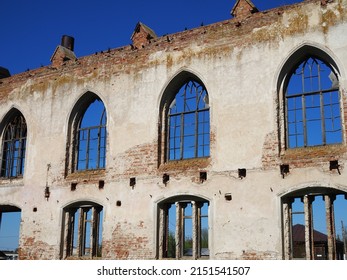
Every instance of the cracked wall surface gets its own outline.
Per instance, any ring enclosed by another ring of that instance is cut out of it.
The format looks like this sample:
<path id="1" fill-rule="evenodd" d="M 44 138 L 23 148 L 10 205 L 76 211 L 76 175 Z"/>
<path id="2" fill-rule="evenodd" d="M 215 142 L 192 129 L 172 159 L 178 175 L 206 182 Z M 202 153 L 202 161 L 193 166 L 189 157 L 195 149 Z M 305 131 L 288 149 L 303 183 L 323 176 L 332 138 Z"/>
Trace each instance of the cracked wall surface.
<path id="1" fill-rule="evenodd" d="M 63 208 L 78 202 L 90 201 L 103 207 L 102 228 L 102 259 L 157 259 L 159 255 L 159 204 L 167 199 L 186 196 L 199 198 L 209 202 L 209 259 L 283 259 L 284 255 L 282 196 L 300 189 L 323 187 L 347 194 L 346 175 L 344 168 L 347 157 L 346 143 L 347 43 L 347 22 L 347 0 L 338 0 L 322 5 L 320 1 L 310 1 L 251 14 L 240 21 L 235 18 L 190 30 L 151 39 L 142 49 L 126 46 L 32 70 L 9 77 L 0 79 L 0 122 L 12 108 L 18 109 L 25 117 L 28 129 L 24 178 L 0 179 L 0 205 L 12 205 L 21 209 L 20 244 L 19 259 L 59 259 L 62 255 L 63 231 Z M 278 85 L 282 68 L 291 55 L 304 46 L 311 46 L 322 50 L 332 57 L 338 67 L 342 103 L 343 142 L 337 145 L 286 150 L 283 143 L 284 122 L 282 113 L 283 99 L 281 89 Z M 210 157 L 168 162 L 163 159 L 164 127 L 160 109 L 165 90 L 172 80 L 183 71 L 191 73 L 205 85 L 210 98 Z M 107 114 L 107 136 L 106 169 L 73 173 L 69 168 L 70 118 L 75 105 L 88 91 L 96 94 L 104 103 Z M 338 160 L 341 167 L 341 175 L 328 167 L 331 160 Z M 284 179 L 280 171 L 280 164 L 289 164 L 290 172 Z M 237 171 L 241 168 L 248 170 L 245 178 L 240 178 Z M 206 172 L 208 180 L 201 182 L 200 171 Z M 170 174 L 169 181 L 163 184 L 163 174 Z M 130 186 L 130 177 L 136 177 L 136 185 Z M 48 200 L 44 195 L 46 185 L 50 192 Z M 231 199 L 226 199 L 226 194 L 231 194 Z"/>

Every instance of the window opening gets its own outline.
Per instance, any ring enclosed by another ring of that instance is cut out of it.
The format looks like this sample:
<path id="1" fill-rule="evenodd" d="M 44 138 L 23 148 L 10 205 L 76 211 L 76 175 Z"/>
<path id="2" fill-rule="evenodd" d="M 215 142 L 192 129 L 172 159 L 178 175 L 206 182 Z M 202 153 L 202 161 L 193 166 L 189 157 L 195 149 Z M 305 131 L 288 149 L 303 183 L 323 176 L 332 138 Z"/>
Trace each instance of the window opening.
<path id="1" fill-rule="evenodd" d="M 1 207 L 0 205 L 0 250 L 6 255 L 7 259 L 18 259 L 19 239 L 21 219 L 21 212 L 18 208 L 9 206 L 9 207 L 5 206 Z"/>
<path id="2" fill-rule="evenodd" d="M 301 245 L 304 243 L 304 236 L 302 233 L 302 225 L 305 225 L 305 218 L 304 205 L 300 198 L 296 198 L 293 204 L 292 219 L 293 220 L 292 227 L 292 238 L 293 258 L 296 259 L 305 259 L 306 257 L 305 251 L 305 247 Z"/>
<path id="3" fill-rule="evenodd" d="M 200 255 L 203 256 L 209 256 L 209 244 L 208 239 L 209 241 L 208 220 L 208 203 L 204 203 L 198 208 L 199 214 L 199 218 L 198 220 L 199 224 L 198 229 L 200 229 L 200 234 L 199 232 L 200 238 L 200 247 L 199 245 L 200 251 Z"/>
<path id="4" fill-rule="evenodd" d="M 208 258 L 209 254 L 208 243 L 208 201 L 178 201 L 174 202 L 166 203 L 160 206 L 160 227 L 159 231 L 160 237 L 160 258 L 177 258 L 175 259 L 190 258 L 196 259 L 199 258 Z"/>
<path id="5" fill-rule="evenodd" d="M 340 103 L 339 85 L 337 75 L 331 67 L 321 60 L 315 57 L 308 57 L 294 70 L 290 77 L 287 88 L 286 93 L 287 123 L 287 147 L 292 148 L 342 143 L 342 137 Z"/>
<path id="6" fill-rule="evenodd" d="M 95 99 L 88 107 L 84 113 L 79 123 L 77 131 L 77 142 L 76 140 L 77 148 L 77 159 L 75 167 L 77 171 L 81 170 L 100 169 L 105 168 L 106 148 L 106 113 L 105 108 L 103 102 L 99 99 Z"/>
<path id="7" fill-rule="evenodd" d="M 325 202 L 322 196 L 315 196 L 312 203 L 312 207 L 313 237 L 313 242 L 314 246 L 313 251 L 314 256 L 312 257 L 316 260 L 324 260 L 328 259 L 327 236 L 328 236 L 326 219 L 326 215 Z"/>
<path id="8" fill-rule="evenodd" d="M 164 251 L 164 256 L 167 258 L 176 258 L 176 234 L 175 236 L 176 230 L 176 220 L 177 222 L 176 215 L 176 209 L 175 204 L 168 204 L 170 205 L 165 205 L 165 206 L 169 212 L 166 212 L 165 221 L 165 234 L 164 238 L 165 242 Z"/>
<path id="9" fill-rule="evenodd" d="M 69 208 L 65 210 L 64 249 L 64 258 L 74 257 L 84 257 L 88 258 L 101 257 L 102 246 L 101 245 L 102 227 L 101 223 L 103 216 L 102 206 L 84 205 L 86 206 L 75 207 Z"/>
<path id="10" fill-rule="evenodd" d="M 168 135 L 168 160 L 177 160 L 202 157 L 208 157 L 210 153 L 210 127 L 209 104 L 207 92 L 204 86 L 195 81 L 191 80 L 183 85 L 177 93 L 169 108 L 168 119 L 169 132 Z"/>
<path id="11" fill-rule="evenodd" d="M 337 253 L 336 258 L 342 260 L 347 260 L 347 220 L 346 216 L 347 210 L 347 196 L 345 195 L 337 195 L 335 200 L 334 203 L 334 215 L 335 221 L 336 243 L 336 247 L 337 245 L 336 251 Z"/>
<path id="12" fill-rule="evenodd" d="M 343 226 L 347 220 L 347 198 L 345 194 L 341 194 L 337 191 L 325 190 L 320 188 L 318 191 L 306 194 L 288 197 L 283 200 L 284 220 L 283 226 L 284 232 L 284 255 L 285 259 L 308 259 L 323 260 L 346 259 L 346 235 L 344 232 L 345 227 Z"/>
<path id="13" fill-rule="evenodd" d="M 24 173 L 24 167 L 26 144 L 27 130 L 26 123 L 24 117 L 20 114 L 16 114 L 12 119 L 7 125 L 4 132 L 3 137 L 2 159 L 1 172 L 1 177 L 11 178 L 14 177 L 21 177 Z"/>
<path id="14" fill-rule="evenodd" d="M 192 230 L 193 226 L 192 217 L 192 204 L 190 203 L 185 203 L 187 204 L 183 204 L 181 210 L 182 208 L 183 227 L 181 228 L 182 232 L 183 241 L 182 243 L 183 245 L 181 255 L 186 256 L 192 256 L 193 254 L 193 243 Z"/>

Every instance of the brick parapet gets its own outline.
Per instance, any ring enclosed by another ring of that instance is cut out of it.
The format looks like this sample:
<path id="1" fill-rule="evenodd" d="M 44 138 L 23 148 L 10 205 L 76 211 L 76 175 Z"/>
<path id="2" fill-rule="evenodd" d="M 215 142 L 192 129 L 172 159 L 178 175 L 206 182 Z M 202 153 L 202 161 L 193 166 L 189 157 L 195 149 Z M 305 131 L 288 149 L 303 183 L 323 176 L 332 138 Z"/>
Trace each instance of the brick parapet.
<path id="1" fill-rule="evenodd" d="M 29 79 L 34 79 L 38 82 L 48 79 L 52 81 L 55 78 L 65 73 L 77 74 L 82 76 L 92 72 L 97 71 L 100 65 L 108 65 L 113 74 L 125 72 L 130 72 L 135 69 L 139 71 L 141 67 L 148 67 L 148 63 L 157 63 L 149 58 L 150 55 L 158 51 L 163 51 L 168 53 L 185 50 L 194 43 L 202 47 L 202 52 L 207 49 L 212 48 L 222 48 L 226 46 L 230 48 L 250 46 L 258 42 L 272 40 L 276 40 L 284 34 L 297 33 L 304 33 L 307 27 L 303 24 L 284 28 L 276 28 L 271 32 L 264 33 L 252 31 L 271 24 L 280 24 L 283 13 L 292 10 L 299 9 L 305 3 L 299 3 L 293 5 L 256 13 L 240 22 L 235 18 L 204 26 L 172 34 L 166 35 L 150 40 L 150 44 L 141 49 L 134 48 L 130 45 L 93 54 L 64 62 L 61 67 L 54 67 L 51 65 L 28 71 L 5 78 L 0 80 L 0 94 L 5 94 Z M 305 2 L 311 2 L 319 4 L 320 1 L 313 0 Z"/>

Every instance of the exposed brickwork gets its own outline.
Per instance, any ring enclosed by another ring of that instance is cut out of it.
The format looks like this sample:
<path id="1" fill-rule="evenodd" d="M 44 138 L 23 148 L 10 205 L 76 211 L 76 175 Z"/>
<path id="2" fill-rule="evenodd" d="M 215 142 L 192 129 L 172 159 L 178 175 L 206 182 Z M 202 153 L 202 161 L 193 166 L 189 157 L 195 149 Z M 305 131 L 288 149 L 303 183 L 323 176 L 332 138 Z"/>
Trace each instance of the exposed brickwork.
<path id="1" fill-rule="evenodd" d="M 248 0 L 239 0 L 236 4 L 232 11 L 232 15 L 233 15 L 239 20 L 241 20 L 245 18 L 253 13 L 257 11 L 257 10 L 252 2 Z"/>
<path id="2" fill-rule="evenodd" d="M 82 183 L 87 183 L 85 182 L 93 183 L 97 182 L 101 179 L 105 178 L 106 174 L 106 170 L 102 169 L 100 170 L 91 170 L 75 172 L 68 175 L 65 181 L 69 183 L 71 182 Z"/>
<path id="3" fill-rule="evenodd" d="M 301 3 L 264 12 L 251 13 L 245 1 L 240 1 L 237 11 L 241 12 L 236 18 L 158 38 L 146 27 L 140 24 L 132 36 L 133 45 L 101 52 L 75 59 L 71 52 L 58 48 L 52 59 L 52 65 L 29 71 L 0 80 L 0 101 L 4 106 L 21 105 L 28 113 L 28 145 L 25 178 L 0 179 L 0 205 L 15 205 L 21 210 L 23 227 L 21 235 L 19 254 L 21 259 L 55 259 L 61 256 L 61 231 L 56 230 L 65 207 L 91 201 L 104 209 L 102 228 L 102 259 L 155 259 L 158 251 L 156 245 L 158 226 L 155 220 L 158 215 L 158 205 L 164 201 L 173 201 L 175 197 L 192 198 L 209 202 L 209 228 L 211 259 L 280 259 L 282 254 L 279 206 L 282 195 L 291 191 L 298 185 L 308 187 L 309 181 L 328 183 L 343 193 L 346 189 L 344 175 L 333 177 L 329 170 L 329 161 L 338 160 L 342 171 L 347 159 L 347 144 L 285 150 L 283 120 L 270 120 L 269 115 L 283 119 L 282 109 L 274 109 L 278 104 L 278 96 L 270 90 L 281 62 L 305 39 L 327 47 L 340 59 L 347 42 L 340 46 L 335 42 L 330 46 L 337 32 L 328 33 L 334 28 L 340 32 L 345 27 L 347 3 L 337 2 L 314 0 L 306 0 Z M 182 69 L 205 81 L 211 98 L 210 157 L 166 162 L 165 157 L 165 120 L 158 120 L 161 94 L 166 94 L 165 84 L 169 90 L 179 80 L 171 79 Z M 108 113 L 108 127 L 106 169 L 92 170 L 71 173 L 70 148 L 65 146 L 69 132 L 70 109 L 85 91 L 94 93 L 104 100 Z M 236 239 L 224 238 L 232 232 L 242 229 L 242 223 L 253 224 L 260 216 L 264 221 L 264 225 L 273 235 L 263 237 L 256 228 L 233 235 Z M 266 171 L 279 170 L 280 164 L 287 164 L 299 172 L 286 181 Z M 148 115 L 150 133 L 139 139 L 138 127 L 143 134 L 143 116 L 130 111 L 138 106 L 137 101 Z M 119 120 L 127 132 L 119 142 L 114 138 Z M 347 119 L 347 92 L 343 91 L 343 124 Z M 252 116 L 256 116 L 258 126 L 251 135 L 248 131 Z M 247 167 L 247 177 L 242 180 L 237 176 L 237 167 Z M 201 171 L 207 171 L 207 180 L 202 188 L 195 186 L 200 180 Z M 138 188 L 127 187 L 132 176 L 141 181 Z M 258 69 L 249 69 L 257 63 L 264 65 L 264 75 L 258 75 Z M 51 189 L 48 201 L 43 195 L 46 184 Z M 55 134 L 48 133 L 57 122 L 62 119 Z M 32 223 L 33 208 L 37 214 L 37 225 Z M 240 217 L 236 210 L 244 207 L 246 215 Z M 48 221 L 56 226 L 44 228 L 40 226 Z M 318 178 L 308 175 L 307 168 L 311 168 Z M 240 109 L 245 118 L 234 118 Z M 169 175 L 171 180 L 163 182 L 163 174 Z M 253 250 L 264 240 L 261 251 Z M 131 112 L 131 125 L 126 123 Z M 47 163 L 53 164 L 48 173 Z M 47 244 L 56 239 L 56 245 Z M 43 230 L 38 234 L 32 233 L 36 230 Z M 124 104 L 126 109 L 117 111 Z M 51 163 L 51 157 L 59 160 Z M 251 79 L 244 81 L 247 74 Z"/>
<path id="4" fill-rule="evenodd" d="M 279 157 L 279 148 L 278 133 L 271 133 L 266 136 L 263 147 L 262 164 L 263 168 L 266 169 L 273 168 L 279 165 L 280 162 Z"/>
<path id="5" fill-rule="evenodd" d="M 52 67 L 58 67 L 63 65 L 64 63 L 65 62 L 72 59 L 73 60 L 77 59 L 76 58 L 75 54 L 70 50 L 62 46 L 58 46 L 55 51 L 51 59 L 52 65 Z"/>
<path id="6" fill-rule="evenodd" d="M 276 260 L 278 257 L 276 252 L 270 252 L 252 251 L 243 251 L 242 258 L 244 260 Z"/>
<path id="7" fill-rule="evenodd" d="M 198 159 L 189 159 L 178 161 L 172 161 L 162 164 L 159 169 L 159 172 L 172 172 L 173 174 L 177 173 L 178 174 L 189 174 L 192 172 L 200 171 L 205 170 L 209 166 L 211 159 L 209 158 L 202 158 Z"/>
<path id="8" fill-rule="evenodd" d="M 284 143 L 279 142 L 280 137 L 279 132 L 274 132 L 266 136 L 263 147 L 262 164 L 264 169 L 271 169 L 278 168 L 280 164 L 289 164 L 291 168 L 301 168 L 318 166 L 324 170 L 326 170 L 329 165 L 329 161 L 335 160 L 346 159 L 347 157 L 347 148 L 345 144 L 329 145 L 290 149 L 286 149 Z M 344 116 L 343 117 L 346 121 L 347 117 L 347 104 L 346 95 L 344 91 L 341 92 Z M 344 127 L 344 135 L 347 135 L 347 128 L 346 123 L 343 123 Z M 281 127 L 281 133 L 284 134 L 284 129 Z M 279 128 L 280 124 L 278 124 Z M 284 138 L 283 134 L 282 138 Z"/>
<path id="9" fill-rule="evenodd" d="M 139 221 L 137 225 L 134 225 L 126 221 L 124 221 L 116 224 L 115 228 L 112 235 L 112 240 L 103 242 L 102 255 L 104 259 L 118 259 L 122 260 L 131 259 L 152 259 L 155 257 L 155 253 L 151 251 L 148 247 L 148 237 L 141 233 L 141 229 L 145 229 L 146 228 L 143 221 Z M 138 232 L 135 236 L 134 232 Z"/>
<path id="10" fill-rule="evenodd" d="M 129 176 L 146 175 L 152 175 L 156 174 L 157 168 L 157 143 L 147 144 L 139 145 L 128 150 L 122 155 L 118 156 L 118 161 L 123 166 L 118 166 L 120 167 L 115 169 L 117 173 L 117 169 L 122 171 L 119 177 L 123 175 L 127 177 Z"/>
<path id="11" fill-rule="evenodd" d="M 205 46 L 202 52 L 189 53 L 190 57 L 196 57 L 209 55 L 212 56 L 227 52 L 236 47 L 245 47 L 266 41 L 279 40 L 285 35 L 298 34 L 307 32 L 307 28 L 304 15 L 298 14 L 297 20 L 293 20 L 286 26 L 282 26 L 278 25 L 283 15 L 283 11 L 290 12 L 300 12 L 299 8 L 303 3 L 290 6 L 274 9 L 266 13 L 260 12 L 254 14 L 243 22 L 241 26 L 236 25 L 237 20 L 233 19 L 202 27 L 157 38 L 151 40 L 151 44 L 140 50 L 134 49 L 130 46 L 123 47 L 84 57 L 73 60 L 65 61 L 61 67 L 48 66 L 26 72 L 0 80 L 0 100 L 17 87 L 31 79 L 35 79 L 35 83 L 32 85 L 33 90 L 39 86 L 43 93 L 45 88 L 53 83 L 55 87 L 69 82 L 64 74 L 69 73 L 76 83 L 79 79 L 86 81 L 97 78 L 102 75 L 105 79 L 109 74 L 116 75 L 123 73 L 128 73 L 141 71 L 142 69 L 159 63 L 159 61 L 149 59 L 149 55 L 155 51 L 165 50 L 168 53 L 184 50 L 193 42 L 201 46 Z M 274 24 L 277 25 L 273 28 L 261 30 L 261 27 L 269 26 Z M 100 72 L 99 68 L 109 68 L 109 73 Z M 183 54 L 182 59 L 187 60 L 187 54 Z M 255 29 L 260 29 L 256 32 L 251 32 Z M 307 1 L 316 3 L 318 1 Z M 30 96 L 30 92 L 25 93 Z M 339 17 L 344 16 L 341 13 Z"/>
<path id="12" fill-rule="evenodd" d="M 21 242 L 22 240 L 22 244 L 19 250 L 18 255 L 20 260 L 35 260 L 50 259 L 54 259 L 58 256 L 56 256 L 56 251 L 54 247 L 44 242 L 35 240 L 35 237 L 22 237 Z"/>
<path id="13" fill-rule="evenodd" d="M 345 145 L 333 145 L 313 147 L 290 149 L 286 150 L 282 155 L 279 155 L 278 142 L 272 135 L 269 135 L 264 145 L 262 161 L 264 169 L 275 169 L 279 168 L 280 164 L 289 164 L 291 168 L 319 167 L 323 167 L 325 170 L 329 165 L 329 161 L 334 160 L 345 159 L 347 154 L 347 150 Z"/>
<path id="14" fill-rule="evenodd" d="M 141 23 L 138 23 L 133 34 L 131 38 L 133 43 L 133 47 L 137 49 L 139 49 L 143 48 L 152 42 L 151 41 L 151 40 L 157 37 L 153 30 L 152 30 L 148 27 L 145 25 Z"/>

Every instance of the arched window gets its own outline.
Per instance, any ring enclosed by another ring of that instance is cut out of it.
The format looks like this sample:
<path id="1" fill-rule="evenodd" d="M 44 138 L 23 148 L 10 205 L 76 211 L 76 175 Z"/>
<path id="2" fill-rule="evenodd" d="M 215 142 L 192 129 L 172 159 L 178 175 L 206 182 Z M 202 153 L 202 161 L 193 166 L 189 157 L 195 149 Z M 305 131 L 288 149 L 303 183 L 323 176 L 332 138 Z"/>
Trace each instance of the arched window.
<path id="1" fill-rule="evenodd" d="M 347 206 L 347 194 L 343 191 L 331 188 L 316 186 L 318 187 L 309 187 L 292 192 L 282 197 L 283 224 L 283 239 L 284 259 L 308 259 L 333 260 L 337 259 L 342 260 L 345 254 L 344 241 L 346 238 L 344 224 L 347 220 L 346 214 L 345 210 Z"/>
<path id="2" fill-rule="evenodd" d="M 27 128 L 25 120 L 22 114 L 17 110 L 12 116 L 9 121 L 6 125 L 4 130 L 2 144 L 2 152 L 1 173 L 1 177 L 11 178 L 23 176 L 24 172 L 24 167 L 26 146 Z"/>
<path id="3" fill-rule="evenodd" d="M 101 257 L 102 241 L 102 231 L 103 209 L 101 205 L 91 202 L 79 202 L 68 206 L 63 211 L 63 234 L 64 232 L 61 256 L 63 258 L 88 258 Z"/>
<path id="4" fill-rule="evenodd" d="M 210 153 L 210 126 L 209 103 L 208 95 L 206 89 L 201 83 L 194 79 L 190 79 L 179 88 L 170 104 L 167 116 L 168 127 L 167 156 L 168 160 L 179 160 L 193 158 L 209 157 Z"/>
<path id="5" fill-rule="evenodd" d="M 158 231 L 159 237 L 159 246 L 158 250 L 160 259 L 167 258 L 173 258 L 177 259 L 190 258 L 194 259 L 205 258 L 209 258 L 209 221 L 208 217 L 209 209 L 209 202 L 201 198 L 192 196 L 181 196 L 168 199 L 158 205 L 159 217 L 159 227 Z"/>
<path id="6" fill-rule="evenodd" d="M 78 171 L 83 170 L 101 169 L 105 167 L 106 145 L 106 111 L 103 102 L 98 97 L 94 96 L 92 100 L 87 105 L 78 119 L 75 135 L 75 145 L 74 149 L 75 153 L 75 163 L 74 170 Z"/>
<path id="7" fill-rule="evenodd" d="M 338 76 L 333 67 L 323 60 L 315 56 L 307 56 L 298 63 L 291 71 L 285 92 L 286 116 L 286 132 L 287 148 L 293 148 L 342 143 L 342 132 L 340 102 L 339 85 Z"/>

